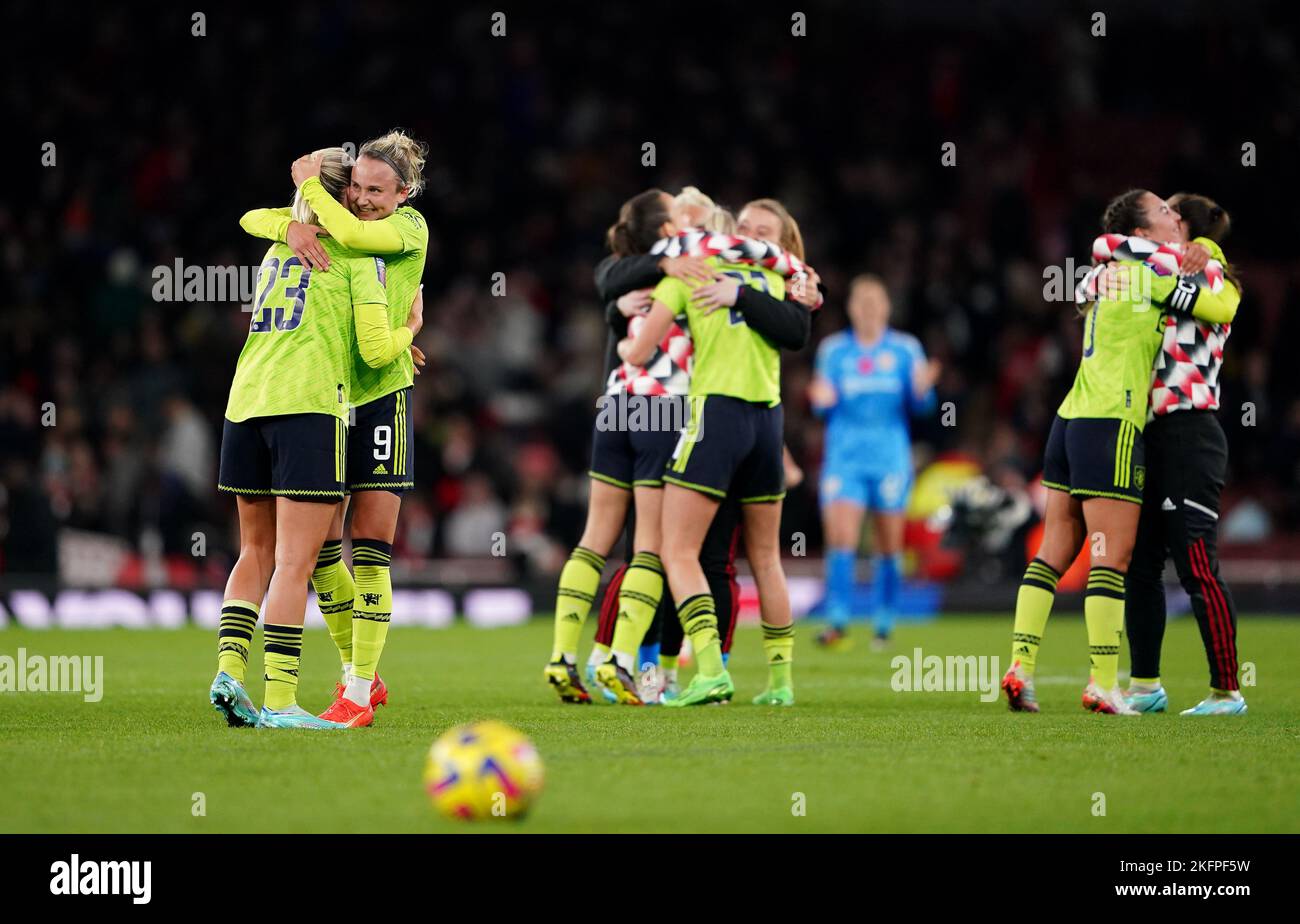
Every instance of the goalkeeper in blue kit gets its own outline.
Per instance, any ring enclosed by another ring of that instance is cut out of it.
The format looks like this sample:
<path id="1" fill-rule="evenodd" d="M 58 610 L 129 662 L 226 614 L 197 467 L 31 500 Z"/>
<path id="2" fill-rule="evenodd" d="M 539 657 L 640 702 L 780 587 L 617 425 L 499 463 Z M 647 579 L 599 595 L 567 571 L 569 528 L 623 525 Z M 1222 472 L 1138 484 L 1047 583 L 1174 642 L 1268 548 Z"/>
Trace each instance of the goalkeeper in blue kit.
<path id="1" fill-rule="evenodd" d="M 908 418 L 932 412 L 936 403 L 934 385 L 940 371 L 938 363 L 928 362 L 916 337 L 888 326 L 890 303 L 884 284 L 876 276 L 862 275 L 852 281 L 848 306 L 852 328 L 829 336 L 820 344 L 810 396 L 815 411 L 826 420 L 825 457 L 820 486 L 826 544 L 826 613 L 829 624 L 817 639 L 821 644 L 834 647 L 844 643 L 847 624 L 854 611 L 855 571 L 864 515 L 871 511 L 874 547 L 871 607 L 877 648 L 887 643 L 897 609 L 902 576 L 901 557 L 905 512 L 914 479 Z"/>

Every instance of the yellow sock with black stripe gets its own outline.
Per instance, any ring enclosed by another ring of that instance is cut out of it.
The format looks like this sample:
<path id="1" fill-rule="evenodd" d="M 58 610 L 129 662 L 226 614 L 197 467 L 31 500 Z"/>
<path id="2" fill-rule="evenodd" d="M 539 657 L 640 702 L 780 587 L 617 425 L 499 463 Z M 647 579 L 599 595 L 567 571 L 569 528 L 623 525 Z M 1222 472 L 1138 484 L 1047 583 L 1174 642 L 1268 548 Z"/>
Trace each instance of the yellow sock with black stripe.
<path id="1" fill-rule="evenodd" d="M 311 583 L 316 594 L 319 608 L 338 651 L 344 668 L 349 668 L 353 661 L 353 634 L 352 625 L 355 588 L 353 577 L 342 560 L 342 540 L 326 540 L 319 553 L 316 567 L 311 577 Z"/>
<path id="2" fill-rule="evenodd" d="M 391 557 L 391 544 L 379 540 L 354 538 L 352 543 L 354 576 L 356 590 L 352 615 L 353 659 L 352 676 L 373 681 L 386 640 L 392 612 Z"/>
<path id="3" fill-rule="evenodd" d="M 578 545 L 573 551 L 561 572 L 556 599 L 553 647 L 551 657 L 552 662 L 562 659 L 571 664 L 576 663 L 577 649 L 583 626 L 593 604 L 605 564 L 605 557 Z"/>
<path id="4" fill-rule="evenodd" d="M 302 646 L 302 626 L 265 624 L 264 629 L 264 654 L 265 706 L 274 711 L 282 711 L 295 705 Z"/>
<path id="5" fill-rule="evenodd" d="M 770 625 L 764 622 L 762 626 L 763 638 L 763 646 L 767 659 L 769 674 L 769 689 L 774 690 L 785 688 L 792 689 L 792 670 L 794 639 L 794 624 L 779 627 Z"/>
<path id="6" fill-rule="evenodd" d="M 703 677 L 715 677 L 726 671 L 721 653 L 721 645 L 717 623 L 715 601 L 709 593 L 688 597 L 678 608 L 678 616 L 686 636 L 691 642 L 699 672 Z"/>
<path id="7" fill-rule="evenodd" d="M 618 616 L 610 648 L 620 665 L 630 672 L 635 671 L 638 649 L 653 620 L 664 589 L 664 569 L 659 556 L 652 552 L 637 552 L 633 557 L 623 577 L 618 597 Z"/>
<path id="8" fill-rule="evenodd" d="M 228 674 L 241 684 L 244 683 L 249 653 L 253 635 L 259 615 L 259 607 L 251 602 L 231 599 L 223 602 L 219 627 L 218 670 Z"/>
<path id="9" fill-rule="evenodd" d="M 1120 640 L 1124 622 L 1125 574 L 1112 568 L 1094 565 L 1089 573 L 1084 605 L 1089 647 L 1092 680 L 1102 691 L 1109 691 L 1117 682 Z"/>
<path id="10" fill-rule="evenodd" d="M 1040 559 L 1036 558 L 1030 562 L 1022 579 L 1017 599 L 1013 632 L 1012 665 L 1019 661 L 1023 677 L 1032 678 L 1036 667 L 1036 658 L 1052 607 L 1060 574 Z"/>

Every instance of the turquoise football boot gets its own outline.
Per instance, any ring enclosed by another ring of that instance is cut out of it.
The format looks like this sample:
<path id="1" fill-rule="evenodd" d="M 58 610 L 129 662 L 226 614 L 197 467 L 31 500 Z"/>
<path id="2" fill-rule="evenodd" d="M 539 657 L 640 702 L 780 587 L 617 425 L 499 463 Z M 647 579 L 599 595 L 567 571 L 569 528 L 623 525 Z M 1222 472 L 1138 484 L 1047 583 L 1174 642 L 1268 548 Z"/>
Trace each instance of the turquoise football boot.
<path id="1" fill-rule="evenodd" d="M 296 704 L 283 711 L 273 711 L 263 706 L 258 719 L 258 728 L 297 728 L 315 730 L 331 730 L 348 728 L 345 724 L 326 720 L 314 715 Z"/>
<path id="2" fill-rule="evenodd" d="M 659 704 L 666 705 L 676 700 L 680 696 L 680 691 L 677 679 L 675 675 L 670 677 L 665 677 L 663 687 L 658 698 Z"/>
<path id="3" fill-rule="evenodd" d="M 599 692 L 604 701 L 608 703 L 618 703 L 619 699 L 617 695 L 601 683 L 597 675 L 597 669 L 598 665 L 588 660 L 585 669 L 586 679 L 589 687 Z"/>
<path id="4" fill-rule="evenodd" d="M 223 670 L 216 675 L 210 689 L 210 701 L 216 711 L 222 714 L 230 727 L 256 727 L 259 723 L 258 710 L 240 683 Z"/>
<path id="5" fill-rule="evenodd" d="M 1238 715 L 1247 713 L 1247 704 L 1243 697 L 1223 697 L 1212 694 L 1192 708 L 1182 711 L 1181 715 L 1205 716 L 1212 715 Z"/>
<path id="6" fill-rule="evenodd" d="M 1168 703 L 1167 693 L 1162 686 L 1153 691 L 1140 691 L 1125 690 L 1124 699 L 1132 709 L 1140 713 L 1162 713 L 1167 711 Z"/>

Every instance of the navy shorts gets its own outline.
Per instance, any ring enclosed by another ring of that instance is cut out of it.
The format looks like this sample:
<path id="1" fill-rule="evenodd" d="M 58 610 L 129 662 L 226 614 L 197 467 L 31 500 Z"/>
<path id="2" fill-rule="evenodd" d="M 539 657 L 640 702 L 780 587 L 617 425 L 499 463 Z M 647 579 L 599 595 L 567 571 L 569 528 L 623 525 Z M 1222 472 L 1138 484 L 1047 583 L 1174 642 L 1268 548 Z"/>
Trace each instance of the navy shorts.
<path id="1" fill-rule="evenodd" d="M 722 499 L 730 495 L 743 503 L 773 502 L 784 498 L 783 407 L 750 402 L 728 396 L 710 395 L 693 399 L 691 422 L 679 440 L 664 478 L 665 482 L 698 491 Z"/>
<path id="2" fill-rule="evenodd" d="M 296 500 L 336 502 L 343 499 L 348 430 L 343 420 L 331 415 L 307 413 L 259 417 L 239 422 L 225 420 L 221 445 L 218 485 L 220 491 L 243 496 L 284 496 Z"/>
<path id="3" fill-rule="evenodd" d="M 1057 416 L 1052 425 L 1045 452 L 1043 484 L 1084 500 L 1095 497 L 1116 498 L 1141 504 L 1145 480 L 1143 432 L 1130 421 L 1106 418 L 1081 418 L 1067 419 Z"/>
<path id="4" fill-rule="evenodd" d="M 408 446 L 408 436 L 412 420 L 412 412 L 409 399 L 413 388 L 408 387 L 355 408 L 355 421 L 348 429 L 346 488 L 349 493 L 370 490 L 385 490 L 399 495 L 414 487 L 413 465 Z"/>
<path id="5" fill-rule="evenodd" d="M 589 474 L 594 479 L 626 489 L 636 486 L 661 487 L 666 467 L 688 418 L 688 405 L 686 397 L 621 395 L 604 397 L 593 431 L 591 468 Z"/>

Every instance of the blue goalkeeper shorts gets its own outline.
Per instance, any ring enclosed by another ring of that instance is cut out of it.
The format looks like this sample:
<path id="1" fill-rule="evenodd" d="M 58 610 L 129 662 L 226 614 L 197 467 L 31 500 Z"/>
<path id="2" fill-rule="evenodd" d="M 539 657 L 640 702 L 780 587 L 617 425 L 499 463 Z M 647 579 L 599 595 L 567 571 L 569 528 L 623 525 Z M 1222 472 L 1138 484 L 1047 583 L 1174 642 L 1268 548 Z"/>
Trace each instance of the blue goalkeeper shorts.
<path id="1" fill-rule="evenodd" d="M 907 466 L 884 472 L 864 472 L 847 468 L 827 467 L 822 474 L 820 486 L 820 499 L 823 506 L 836 502 L 848 502 L 879 513 L 903 513 L 908 505 L 913 484 L 913 475 L 909 461 Z"/>

